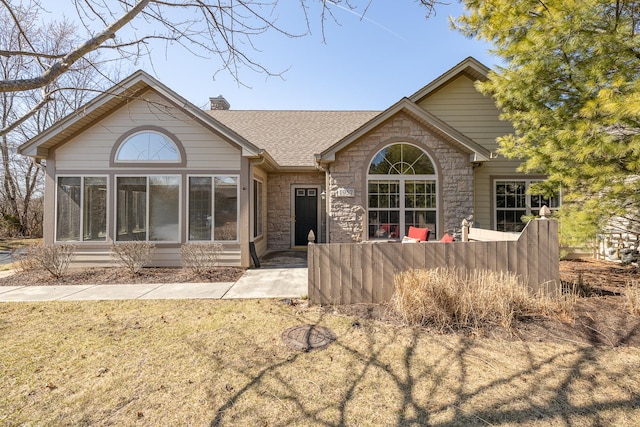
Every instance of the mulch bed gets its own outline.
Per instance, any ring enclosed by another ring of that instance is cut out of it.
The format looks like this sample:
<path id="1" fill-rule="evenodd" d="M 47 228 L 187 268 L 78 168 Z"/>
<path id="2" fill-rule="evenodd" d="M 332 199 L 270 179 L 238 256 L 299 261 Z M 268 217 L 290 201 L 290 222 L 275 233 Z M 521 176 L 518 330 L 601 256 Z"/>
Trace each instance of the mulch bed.
<path id="1" fill-rule="evenodd" d="M 54 279 L 47 272 L 32 271 L 17 272 L 10 276 L 0 279 L 0 286 L 32 286 L 98 284 L 119 284 L 170 283 L 236 282 L 246 270 L 240 268 L 228 267 L 219 267 L 204 276 L 195 275 L 186 269 L 178 268 L 145 268 L 137 275 L 130 274 L 127 270 L 119 268 L 102 268 L 70 269 L 61 279 Z"/>

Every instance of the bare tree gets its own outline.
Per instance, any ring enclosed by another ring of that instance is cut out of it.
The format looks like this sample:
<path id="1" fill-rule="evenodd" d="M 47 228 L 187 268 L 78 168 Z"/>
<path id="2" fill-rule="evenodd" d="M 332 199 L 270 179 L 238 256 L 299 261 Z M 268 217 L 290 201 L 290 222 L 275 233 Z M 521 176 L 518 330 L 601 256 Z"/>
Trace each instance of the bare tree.
<path id="1" fill-rule="evenodd" d="M 3 178 L 0 194 L 3 199 L 0 213 L 19 218 L 21 232 L 25 234 L 30 201 L 40 193 L 40 174 L 37 164 L 18 157 L 15 150 L 18 145 L 36 134 L 95 94 L 96 85 L 91 76 L 101 72 L 98 57 L 115 61 L 126 59 L 135 61 L 149 54 L 154 43 L 178 44 L 195 55 L 217 58 L 218 67 L 213 73 L 226 70 L 240 82 L 239 75 L 245 70 L 279 76 L 256 60 L 254 38 L 268 31 L 274 31 L 289 37 L 301 37 L 310 33 L 310 15 L 318 12 L 323 36 L 326 21 L 337 21 L 334 8 L 346 8 L 364 15 L 373 0 L 299 0 L 280 3 L 276 0 L 73 0 L 79 30 L 67 21 L 45 24 L 43 18 L 52 14 L 46 7 L 55 7 L 41 0 L 0 0 L 0 138 Z M 299 33 L 281 27 L 278 21 L 279 9 L 299 7 L 307 28 Z M 426 7 L 428 17 L 433 13 L 437 0 L 414 0 Z M 103 86 L 116 84 L 116 80 L 104 75 L 100 79 Z"/>
<path id="2" fill-rule="evenodd" d="M 13 21 L 11 26 L 17 29 L 20 42 L 17 46 L 0 48 L 0 56 L 37 62 L 41 68 L 37 71 L 33 68 L 16 76 L 4 77 L 0 81 L 0 94 L 41 89 L 39 102 L 0 128 L 0 136 L 16 128 L 44 105 L 54 100 L 50 88 L 61 76 L 73 69 L 74 65 L 92 52 L 108 50 L 115 54 L 113 58 L 130 58 L 137 59 L 148 54 L 150 45 L 157 41 L 178 44 L 196 55 L 218 58 L 219 70 L 227 70 L 237 79 L 242 69 L 277 75 L 254 59 L 255 50 L 253 38 L 268 31 L 275 31 L 290 37 L 299 37 L 310 33 L 310 21 L 309 12 L 312 6 L 318 7 L 323 35 L 326 20 L 337 21 L 333 8 L 340 7 L 358 11 L 363 15 L 373 0 L 307 0 L 287 1 L 282 5 L 276 0 L 72 0 L 78 18 L 87 35 L 84 40 L 69 48 L 52 52 L 44 50 L 34 40 L 17 11 L 21 9 L 47 11 L 41 0 L 0 0 L 0 6 Z M 279 25 L 277 17 L 280 8 L 290 8 L 295 6 L 299 7 L 306 23 L 306 31 L 299 33 L 289 31 Z M 426 7 L 428 17 L 433 12 L 438 0 L 414 0 Z"/>
<path id="3" fill-rule="evenodd" d="M 42 220 L 42 172 L 40 166 L 33 161 L 17 154 L 16 150 L 19 145 L 84 103 L 92 93 L 78 88 L 98 88 L 95 77 L 100 64 L 96 54 L 92 53 L 78 62 L 62 77 L 40 89 L 0 92 L 0 129 L 6 130 L 0 134 L 0 217 L 10 224 L 15 234 L 31 236 L 40 234 Z M 17 7 L 10 11 L 0 8 L 0 47 L 5 51 L 22 51 L 26 39 L 32 48 L 37 48 L 48 55 L 55 55 L 70 49 L 77 43 L 76 26 L 66 20 L 44 24 L 39 21 L 38 9 Z M 27 73 L 40 73 L 46 66 L 43 59 L 27 55 L 1 55 L 0 60 L 0 76 L 5 80 L 16 79 Z"/>

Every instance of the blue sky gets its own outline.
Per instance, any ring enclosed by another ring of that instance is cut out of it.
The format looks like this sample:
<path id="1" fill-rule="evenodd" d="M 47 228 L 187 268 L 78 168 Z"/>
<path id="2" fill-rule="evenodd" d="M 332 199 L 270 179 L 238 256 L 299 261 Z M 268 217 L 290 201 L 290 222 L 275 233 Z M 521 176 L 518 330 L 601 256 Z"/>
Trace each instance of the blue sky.
<path id="1" fill-rule="evenodd" d="M 310 13 L 312 35 L 301 38 L 290 38 L 274 32 L 259 35 L 253 40 L 260 52 L 253 52 L 251 58 L 275 72 L 286 70 L 282 77 L 271 77 L 246 69 L 240 70 L 239 77 L 243 85 L 238 84 L 225 70 L 212 77 L 221 64 L 215 59 L 198 58 L 178 46 L 155 46 L 150 59 L 129 66 L 127 73 L 141 67 L 197 106 L 207 107 L 209 97 L 223 95 L 234 109 L 382 110 L 392 105 L 404 96 L 410 95 L 468 56 L 473 56 L 491 68 L 498 60 L 488 52 L 490 46 L 476 40 L 470 40 L 450 28 L 449 17 L 461 15 L 462 6 L 455 1 L 448 5 L 439 5 L 435 16 L 425 19 L 426 10 L 415 0 L 373 0 L 363 19 L 342 8 L 333 8 L 339 24 L 327 20 L 325 27 L 326 41 L 322 40 L 319 11 L 311 9 Z M 278 23 L 293 32 L 304 31 L 305 21 L 295 0 L 280 2 Z"/>

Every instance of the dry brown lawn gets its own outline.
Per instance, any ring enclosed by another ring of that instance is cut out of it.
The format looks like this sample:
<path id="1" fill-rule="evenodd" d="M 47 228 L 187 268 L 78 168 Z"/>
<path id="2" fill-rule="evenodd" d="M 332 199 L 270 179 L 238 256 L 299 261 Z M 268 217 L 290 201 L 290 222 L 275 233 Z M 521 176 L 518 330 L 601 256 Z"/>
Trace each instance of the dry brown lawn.
<path id="1" fill-rule="evenodd" d="M 83 425 L 342 426 L 503 425 L 560 426 L 638 425 L 640 414 L 640 348 L 633 346 L 592 345 L 582 340 L 546 340 L 499 339 L 459 334 L 436 334 L 423 329 L 404 328 L 392 322 L 342 314 L 330 308 L 306 307 L 304 300 L 290 306 L 277 300 L 201 301 L 149 301 L 0 303 L 0 425 Z M 292 326 L 310 323 L 329 327 L 338 337 L 328 348 L 304 353 L 288 349 L 281 340 L 282 331 Z"/>

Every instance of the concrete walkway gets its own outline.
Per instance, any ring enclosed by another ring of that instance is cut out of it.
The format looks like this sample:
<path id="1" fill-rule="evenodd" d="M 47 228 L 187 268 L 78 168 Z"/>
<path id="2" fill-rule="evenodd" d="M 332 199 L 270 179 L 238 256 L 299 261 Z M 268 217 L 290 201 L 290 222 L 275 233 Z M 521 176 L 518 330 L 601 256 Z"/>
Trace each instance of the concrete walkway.
<path id="1" fill-rule="evenodd" d="M 284 268 L 272 267 L 247 270 L 243 276 L 236 282 L 212 283 L 139 284 L 123 285 L 91 285 L 29 286 L 0 286 L 0 302 L 27 301 L 67 301 L 90 300 L 165 299 L 235 299 L 258 298 L 299 298 L 307 295 L 307 268 L 297 266 Z"/>

